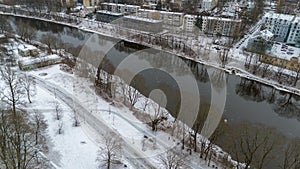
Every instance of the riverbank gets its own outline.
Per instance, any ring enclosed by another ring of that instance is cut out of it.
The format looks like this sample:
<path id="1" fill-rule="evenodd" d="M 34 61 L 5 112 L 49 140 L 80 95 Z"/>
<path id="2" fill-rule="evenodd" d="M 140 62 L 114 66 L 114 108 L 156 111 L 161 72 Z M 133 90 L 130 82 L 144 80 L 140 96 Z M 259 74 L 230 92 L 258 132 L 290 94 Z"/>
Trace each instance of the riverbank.
<path id="1" fill-rule="evenodd" d="M 216 59 L 218 53 L 211 49 L 208 50 L 210 50 L 209 57 L 214 59 L 210 61 L 201 59 L 199 58 L 195 58 L 188 56 L 181 52 L 181 53 L 168 50 L 164 49 L 164 51 L 170 53 L 170 54 L 174 54 L 185 59 L 191 60 L 198 63 L 205 65 L 206 65 L 219 69 L 231 74 L 235 69 L 235 74 L 240 77 L 255 81 L 275 88 L 277 90 L 286 92 L 294 94 L 300 96 L 300 90 L 297 88 L 281 84 L 273 80 L 269 80 L 264 78 L 262 78 L 247 71 L 238 66 L 233 66 L 225 65 L 224 69 Z M 21 15 L 17 14 L 0 12 L 0 15 L 12 16 L 39 20 L 47 22 L 50 22 L 70 27 L 78 29 L 86 32 L 93 33 L 111 38 L 118 40 L 123 40 L 129 42 L 134 43 L 138 45 L 142 45 L 159 50 L 163 50 L 160 46 L 144 43 L 137 43 L 136 40 L 129 39 L 125 36 L 117 35 L 117 38 L 116 35 L 111 31 L 102 31 L 90 29 L 92 28 L 92 26 L 90 26 L 91 28 L 87 28 L 80 25 L 76 25 L 69 23 L 52 20 L 41 18 L 30 16 Z M 105 28 L 109 29 L 113 29 L 113 27 L 109 24 L 105 23 L 101 23 L 101 28 L 107 27 Z M 136 33 L 135 35 L 137 35 L 142 32 L 139 32 L 135 30 L 132 31 Z M 239 59 L 234 59 L 235 62 L 239 62 Z M 88 22 L 90 21 L 85 21 Z M 89 23 L 84 23 L 87 24 Z M 133 36 L 128 36 L 131 37 Z M 232 59 L 234 58 L 229 58 Z"/>

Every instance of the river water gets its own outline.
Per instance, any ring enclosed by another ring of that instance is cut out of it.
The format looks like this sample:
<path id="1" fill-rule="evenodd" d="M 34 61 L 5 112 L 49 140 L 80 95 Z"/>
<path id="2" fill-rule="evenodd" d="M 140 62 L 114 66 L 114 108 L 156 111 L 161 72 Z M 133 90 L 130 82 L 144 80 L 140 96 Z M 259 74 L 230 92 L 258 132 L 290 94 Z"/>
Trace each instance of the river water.
<path id="1" fill-rule="evenodd" d="M 269 86 L 265 85 L 233 75 L 226 74 L 227 92 L 225 110 L 222 117 L 228 120 L 228 124 L 239 123 L 245 121 L 256 123 L 260 123 L 275 128 L 287 137 L 300 137 L 300 98 L 292 95 L 290 99 L 289 98 L 290 94 L 278 91 Z M 40 41 L 42 34 L 50 33 L 60 38 L 65 44 L 65 48 L 69 50 L 72 53 L 77 54 L 81 48 L 92 35 L 92 34 L 71 27 L 29 19 L 11 17 L 7 17 L 7 19 L 15 31 L 19 23 L 26 23 L 36 28 L 37 30 L 37 36 L 33 38 Z M 191 68 L 195 74 L 200 91 L 201 97 L 201 101 L 209 102 L 210 98 L 210 84 L 206 69 L 209 67 L 190 61 L 184 60 Z M 144 71 L 141 74 L 149 86 L 144 94 L 148 95 L 150 90 L 158 87 L 156 83 L 150 83 L 152 82 L 163 81 L 168 82 L 172 80 L 167 75 L 159 74 L 153 77 L 150 72 Z M 123 58 L 132 53 L 137 51 L 136 45 L 125 43 L 126 44 L 116 46 L 109 51 L 109 55 Z M 115 43 L 115 40 L 111 38 L 100 36 L 104 43 Z M 175 86 L 171 91 L 171 97 L 167 99 L 177 98 L 176 93 L 178 88 Z M 289 100 L 288 104 L 285 103 Z M 172 97 L 172 91 L 174 94 Z"/>

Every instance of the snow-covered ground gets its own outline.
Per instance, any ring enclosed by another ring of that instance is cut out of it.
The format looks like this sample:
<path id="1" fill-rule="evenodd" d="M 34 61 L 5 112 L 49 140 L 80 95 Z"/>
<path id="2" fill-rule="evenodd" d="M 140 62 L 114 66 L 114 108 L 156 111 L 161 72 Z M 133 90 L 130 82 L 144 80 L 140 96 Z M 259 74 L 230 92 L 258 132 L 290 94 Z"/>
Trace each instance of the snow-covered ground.
<path id="1" fill-rule="evenodd" d="M 30 108 L 40 111 L 43 114 L 45 119 L 48 126 L 47 130 L 49 151 L 47 155 L 48 159 L 61 168 L 66 169 L 77 169 L 88 168 L 92 169 L 97 167 L 96 158 L 99 147 L 97 141 L 93 138 L 89 137 L 86 130 L 82 127 L 74 127 L 72 117 L 72 110 L 60 100 L 56 98 L 53 94 L 38 86 L 35 88 L 37 89 L 36 94 L 33 98 L 33 103 L 27 106 Z M 55 120 L 55 107 L 54 102 L 58 102 L 61 107 L 63 111 L 63 115 L 61 120 Z M 63 134 L 58 134 L 58 128 L 59 123 L 63 123 Z"/>
<path id="2" fill-rule="evenodd" d="M 95 94 L 92 83 L 89 79 L 78 77 L 78 76 L 61 71 L 59 65 L 52 66 L 28 72 L 33 76 L 43 79 L 46 83 L 50 83 L 58 88 L 55 90 L 61 90 L 72 95 L 95 117 L 105 122 L 107 126 L 108 126 L 114 130 L 128 143 L 135 147 L 136 151 L 140 152 L 144 158 L 151 162 L 155 166 L 160 166 L 158 156 L 168 150 L 173 148 L 177 149 L 176 146 L 180 141 L 169 134 L 162 131 L 154 132 L 145 124 L 136 118 L 128 108 L 123 106 L 112 106 L 111 103 L 104 100 Z M 85 141 L 85 137 L 88 137 L 92 139 L 98 138 L 90 125 L 84 125 L 89 122 L 83 118 L 81 121 L 81 127 L 84 132 L 85 131 L 86 136 L 82 138 L 81 140 Z M 197 155 L 195 155 L 188 158 L 187 165 L 192 166 L 195 168 L 207 168 L 205 162 L 199 159 Z M 63 147 L 58 146 L 58 150 L 64 152 L 68 151 L 64 149 L 60 150 Z M 136 106 L 140 107 L 143 101 L 142 99 Z M 81 159 L 77 159 L 77 163 L 85 163 L 85 161 L 81 162 Z M 57 124 L 53 124 L 54 130 L 57 129 Z M 93 149 L 94 144 L 86 147 Z M 180 145 L 177 153 L 181 154 Z M 69 121 L 70 126 L 70 130 L 72 130 L 72 126 Z M 77 140 L 82 147 L 81 141 Z M 48 118 L 53 120 L 53 116 Z M 55 136 L 55 139 L 61 135 Z M 147 139 L 143 138 L 147 135 Z M 125 156 L 123 160 L 127 160 Z M 92 152 L 95 150 L 88 150 Z M 67 158 L 64 162 L 67 162 Z M 78 137 L 79 140 L 81 136 Z M 57 141 L 59 143 L 59 138 Z M 76 148 L 72 146 L 71 148 Z"/>

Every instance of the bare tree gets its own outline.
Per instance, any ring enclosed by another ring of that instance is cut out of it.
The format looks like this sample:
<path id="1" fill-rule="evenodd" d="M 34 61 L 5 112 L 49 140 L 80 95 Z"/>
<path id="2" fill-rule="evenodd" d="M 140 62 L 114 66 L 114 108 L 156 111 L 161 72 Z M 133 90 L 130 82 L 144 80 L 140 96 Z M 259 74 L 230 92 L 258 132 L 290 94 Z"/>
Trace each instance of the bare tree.
<path id="1" fill-rule="evenodd" d="M 41 42 L 45 44 L 46 46 L 47 44 L 48 49 L 48 53 L 51 54 L 53 53 L 52 50 L 54 47 L 57 40 L 56 36 L 53 35 L 49 33 L 42 35 Z"/>
<path id="2" fill-rule="evenodd" d="M 154 109 L 153 112 L 154 110 L 153 114 L 150 114 L 149 119 L 150 117 L 150 121 L 149 123 L 152 129 L 152 131 L 157 131 L 157 126 L 165 120 L 167 119 L 167 118 L 164 113 L 165 112 L 161 110 L 161 106 L 155 103 L 152 103 L 152 105 Z"/>
<path id="3" fill-rule="evenodd" d="M 230 143 L 231 147 L 227 150 L 239 164 L 241 162 L 245 163 L 245 168 L 253 167 L 261 169 L 274 157 L 270 154 L 275 150 L 275 147 L 279 144 L 282 139 L 279 138 L 283 137 L 274 129 L 264 126 L 260 124 L 252 124 L 248 122 L 244 122 L 243 124 L 239 124 L 231 129 Z"/>
<path id="4" fill-rule="evenodd" d="M 72 117 L 73 119 L 73 124 L 76 128 L 77 127 L 81 124 L 80 123 L 77 111 L 75 110 L 74 109 Z"/>
<path id="5" fill-rule="evenodd" d="M 122 145 L 121 142 L 121 138 L 116 134 L 111 132 L 106 134 L 103 139 L 103 146 L 101 146 L 98 155 L 97 160 L 99 163 L 100 167 L 102 166 L 106 166 L 107 169 L 110 169 L 113 163 L 114 165 L 118 160 L 118 159 L 121 154 Z"/>
<path id="6" fill-rule="evenodd" d="M 29 103 L 32 103 L 31 98 L 31 96 L 34 91 L 34 86 L 35 84 L 32 78 L 31 78 L 26 74 L 24 74 L 21 78 L 22 86 L 25 90 L 27 97 Z"/>
<path id="7" fill-rule="evenodd" d="M 35 144 L 38 145 L 41 141 L 43 137 L 43 133 L 42 133 L 47 127 L 45 120 L 44 122 L 44 118 L 43 116 L 40 112 L 36 111 L 34 111 L 33 118 L 33 122 L 35 138 Z"/>
<path id="8" fill-rule="evenodd" d="M 23 23 L 19 23 L 19 25 L 17 27 L 17 33 L 20 35 L 21 39 L 27 42 L 31 43 L 31 40 L 35 37 L 36 33 L 36 29 L 27 24 L 22 22 Z"/>
<path id="9" fill-rule="evenodd" d="M 58 134 L 62 134 L 63 132 L 63 121 L 61 120 L 59 120 L 58 127 Z"/>
<path id="10" fill-rule="evenodd" d="M 300 139 L 298 138 L 296 138 L 288 142 L 285 148 L 282 164 L 280 164 L 280 169 L 298 169 L 300 166 Z"/>
<path id="11" fill-rule="evenodd" d="M 19 79 L 18 78 L 17 74 L 9 66 L 5 66 L 5 67 L 0 69 L 1 73 L 1 77 L 5 84 L 5 88 L 3 89 L 2 90 L 2 95 L 3 99 L 11 105 L 12 105 L 12 111 L 15 115 L 16 113 L 16 106 L 21 103 L 21 99 L 23 96 L 23 89 Z"/>
<path id="12" fill-rule="evenodd" d="M 40 144 L 36 145 L 34 130 L 33 126 L 30 125 L 29 120 L 25 112 L 21 112 L 14 115 L 11 112 L 2 110 L 0 118 L 1 123 L 0 124 L 0 154 L 1 168 L 11 168 L 15 169 L 36 168 L 34 167 L 41 168 L 36 162 L 38 158 L 38 152 L 41 145 Z"/>
<path id="13" fill-rule="evenodd" d="M 166 152 L 166 154 L 163 154 L 159 156 L 159 160 L 163 167 L 161 168 L 166 169 L 178 169 L 182 167 L 183 167 L 184 163 L 184 157 L 180 157 L 176 155 L 169 150 L 169 151 Z"/>
<path id="14" fill-rule="evenodd" d="M 0 24 L 1 22 L 0 28 L 0 32 L 3 33 L 7 31 L 9 31 L 10 26 L 5 17 L 4 16 L 0 16 Z"/>
<path id="15" fill-rule="evenodd" d="M 55 119 L 57 120 L 61 120 L 61 119 L 63 115 L 63 111 L 58 101 L 54 101 L 55 113 Z"/>
<path id="16" fill-rule="evenodd" d="M 141 96 L 141 95 L 138 90 L 130 86 L 127 87 L 127 91 L 126 94 L 127 92 L 127 97 L 130 103 L 130 110 L 132 110 L 134 106 L 138 101 Z"/>

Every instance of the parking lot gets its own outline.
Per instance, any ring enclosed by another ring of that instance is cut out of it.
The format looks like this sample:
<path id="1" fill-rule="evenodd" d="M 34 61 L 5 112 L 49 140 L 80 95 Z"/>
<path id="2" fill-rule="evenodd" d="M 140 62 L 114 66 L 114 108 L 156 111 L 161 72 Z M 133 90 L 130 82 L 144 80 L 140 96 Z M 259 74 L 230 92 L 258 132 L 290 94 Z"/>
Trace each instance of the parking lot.
<path id="1" fill-rule="evenodd" d="M 290 60 L 290 58 L 295 57 L 299 57 L 300 53 L 300 48 L 292 47 L 294 46 L 289 46 L 283 43 L 278 42 L 274 42 L 274 44 L 272 48 L 268 53 L 274 56 L 275 56 L 285 59 Z"/>

